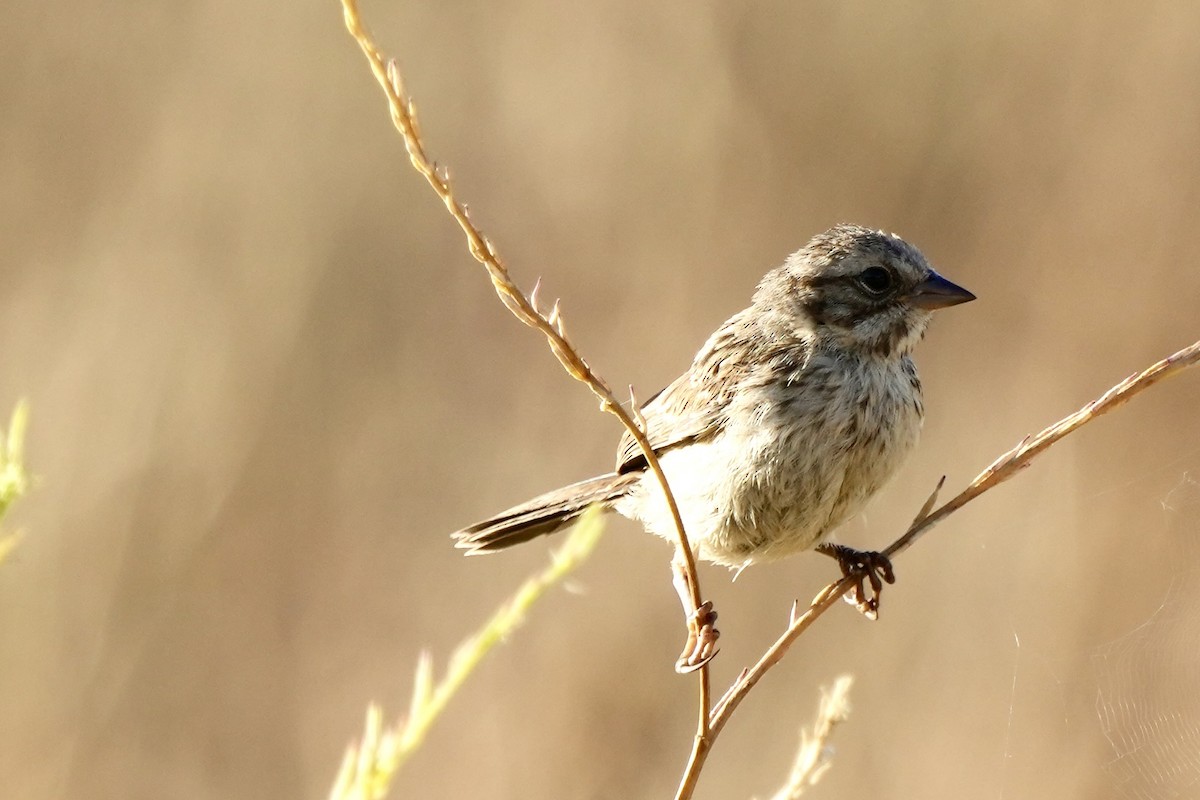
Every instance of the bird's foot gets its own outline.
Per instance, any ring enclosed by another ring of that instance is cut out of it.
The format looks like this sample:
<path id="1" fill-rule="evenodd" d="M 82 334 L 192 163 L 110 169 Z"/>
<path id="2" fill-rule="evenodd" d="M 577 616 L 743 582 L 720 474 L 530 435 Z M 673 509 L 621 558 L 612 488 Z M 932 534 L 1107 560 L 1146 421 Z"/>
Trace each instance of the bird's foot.
<path id="1" fill-rule="evenodd" d="M 824 543 L 818 547 L 818 551 L 837 560 L 844 577 L 854 578 L 855 582 L 851 590 L 847 591 L 844 596 L 845 601 L 856 607 L 858 611 L 871 620 L 877 619 L 881 593 L 884 582 L 891 584 L 895 582 L 894 570 L 888 557 L 882 553 L 874 551 L 861 551 L 839 544 Z M 871 591 L 866 589 L 868 583 Z"/>
<path id="2" fill-rule="evenodd" d="M 690 673 L 704 666 L 719 652 L 716 646 L 720 633 L 714 626 L 717 617 L 717 613 L 711 601 L 706 601 L 689 615 L 687 619 L 688 637 L 683 650 L 675 665 L 676 672 L 683 674 Z"/>

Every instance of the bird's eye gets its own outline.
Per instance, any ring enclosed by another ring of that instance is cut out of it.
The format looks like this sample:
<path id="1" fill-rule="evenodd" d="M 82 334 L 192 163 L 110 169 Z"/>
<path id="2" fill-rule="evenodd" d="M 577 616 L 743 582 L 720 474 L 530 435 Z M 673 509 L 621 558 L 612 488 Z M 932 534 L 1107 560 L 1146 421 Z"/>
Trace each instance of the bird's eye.
<path id="1" fill-rule="evenodd" d="M 859 284 L 871 295 L 881 296 L 894 287 L 894 275 L 886 268 L 879 266 L 872 266 L 863 271 L 858 277 Z"/>

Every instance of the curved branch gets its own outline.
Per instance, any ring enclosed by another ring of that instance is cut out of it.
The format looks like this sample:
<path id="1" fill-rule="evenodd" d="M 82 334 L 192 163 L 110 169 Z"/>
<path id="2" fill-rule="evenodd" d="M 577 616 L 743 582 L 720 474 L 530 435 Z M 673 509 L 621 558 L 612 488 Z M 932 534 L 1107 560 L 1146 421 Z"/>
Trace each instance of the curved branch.
<path id="1" fill-rule="evenodd" d="M 893 558 L 907 549 L 934 526 L 978 496 L 1013 477 L 1049 447 L 1098 417 L 1118 407 L 1156 383 L 1200 362 L 1200 340 L 1114 386 L 1098 398 L 1033 436 L 1027 437 L 1015 447 L 998 457 L 960 493 L 931 512 L 942 482 L 934 491 L 908 529 L 882 553 Z M 737 707 L 768 670 L 781 660 L 795 640 L 857 583 L 854 577 L 844 577 L 821 590 L 804 613 L 797 616 L 794 608 L 790 625 L 765 652 L 754 666 L 744 670 L 712 710 L 709 734 L 696 742 L 676 795 L 677 800 L 685 800 L 692 796 L 698 777 L 713 743 Z"/>
<path id="2" fill-rule="evenodd" d="M 421 135 L 415 106 L 407 95 L 400 72 L 394 60 L 386 59 L 362 23 L 355 0 L 342 0 L 345 24 L 366 57 L 374 75 L 386 94 L 393 123 L 402 137 L 412 165 L 428 182 L 464 233 L 472 256 L 485 268 L 500 300 L 519 321 L 543 333 L 554 355 L 570 376 L 585 384 L 598 399 L 602 410 L 614 415 L 636 441 L 651 471 L 661 486 L 675 525 L 677 557 L 684 567 L 693 608 L 699 609 L 702 604 L 695 558 L 676 501 L 660 463 L 643 429 L 624 408 L 604 381 L 595 372 L 569 341 L 557 302 L 547 316 L 520 289 L 511 278 L 507 268 L 490 241 L 470 219 L 466 206 L 458 200 L 451 187 L 448 171 L 428 158 Z M 708 733 L 709 677 L 707 665 L 699 669 L 701 705 L 697 735 Z"/>

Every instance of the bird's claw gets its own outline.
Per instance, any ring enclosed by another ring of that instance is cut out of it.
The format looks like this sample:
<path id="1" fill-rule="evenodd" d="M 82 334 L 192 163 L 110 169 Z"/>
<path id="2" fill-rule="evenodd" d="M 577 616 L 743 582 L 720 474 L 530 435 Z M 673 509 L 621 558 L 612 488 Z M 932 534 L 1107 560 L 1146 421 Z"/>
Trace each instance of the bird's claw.
<path id="1" fill-rule="evenodd" d="M 859 612 L 869 619 L 873 620 L 877 619 L 883 583 L 891 584 L 895 582 L 895 574 L 891 563 L 887 556 L 882 553 L 874 551 L 860 551 L 843 545 L 825 544 L 818 549 L 837 560 L 844 577 L 852 578 L 855 582 L 851 589 L 846 592 L 843 597 L 846 602 L 856 607 Z M 870 592 L 866 589 L 870 584 Z"/>
<path id="2" fill-rule="evenodd" d="M 689 673 L 701 668 L 714 658 L 719 651 L 716 646 L 720 633 L 713 625 L 718 617 L 711 601 L 706 601 L 689 615 L 687 621 L 688 637 L 683 650 L 675 665 L 676 672 L 683 674 Z"/>

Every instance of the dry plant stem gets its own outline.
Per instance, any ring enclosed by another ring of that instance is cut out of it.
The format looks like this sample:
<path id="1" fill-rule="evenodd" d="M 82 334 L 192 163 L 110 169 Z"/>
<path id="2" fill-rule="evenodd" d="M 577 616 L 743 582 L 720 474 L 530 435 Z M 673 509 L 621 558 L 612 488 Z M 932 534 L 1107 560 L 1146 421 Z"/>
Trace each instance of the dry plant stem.
<path id="1" fill-rule="evenodd" d="M 524 582 L 514 595 L 496 609 L 482 627 L 457 646 L 449 659 L 442 679 L 435 681 L 432 655 L 428 650 L 421 654 L 413 682 L 413 693 L 408 713 L 393 725 L 384 726 L 380 708 L 373 704 L 369 707 L 363 736 L 358 745 L 348 747 L 329 796 L 330 800 L 378 800 L 384 797 L 405 763 L 417 750 L 452 698 L 492 650 L 507 639 L 522 623 L 533 607 L 552 587 L 561 583 L 589 557 L 598 542 L 603 529 L 599 509 L 593 508 L 587 511 L 552 556 L 550 564 Z"/>
<path id="2" fill-rule="evenodd" d="M 1013 477 L 1046 449 L 1094 419 L 1122 405 L 1134 396 L 1158 382 L 1200 362 L 1200 340 L 1114 386 L 1098 398 L 1077 411 L 1030 437 L 999 457 L 981 473 L 959 494 L 934 510 L 930 511 L 936 496 L 935 490 L 907 531 L 882 552 L 891 558 L 907 549 L 924 533 L 978 496 Z M 677 800 L 685 800 L 692 796 L 701 770 L 713 743 L 736 708 L 767 671 L 781 659 L 793 643 L 819 617 L 855 585 L 854 577 L 845 577 L 821 590 L 804 613 L 798 616 L 793 612 L 789 627 L 765 652 L 755 665 L 742 673 L 712 710 L 708 735 L 697 738 L 676 795 Z"/>
<path id="3" fill-rule="evenodd" d="M 345 25 L 364 53 L 377 80 L 387 96 L 393 123 L 402 136 L 413 167 L 424 176 L 465 234 L 472 256 L 484 266 L 501 301 L 518 320 L 544 334 L 551 349 L 568 374 L 586 385 L 600 401 L 601 409 L 614 415 L 636 440 L 651 470 L 662 487 L 676 526 L 678 556 L 686 571 L 692 604 L 697 610 L 702 603 L 694 556 L 676 502 L 660 464 L 644 432 L 616 398 L 605 382 L 596 374 L 568 341 L 557 303 L 548 316 L 543 314 L 512 281 L 506 267 L 488 239 L 470 220 L 466 209 L 453 193 L 446 170 L 440 168 L 427 157 L 421 137 L 415 107 L 405 92 L 401 75 L 394 60 L 386 60 L 361 22 L 356 0 L 342 0 Z M 698 735 L 708 732 L 709 680 L 707 667 L 700 668 L 701 703 Z"/>
<path id="4" fill-rule="evenodd" d="M 850 711 L 848 699 L 849 690 L 854 681 L 851 675 L 840 675 L 828 690 L 822 690 L 818 711 L 811 732 L 803 730 L 801 734 L 801 743 L 788 778 L 784 785 L 772 796 L 770 800 L 795 800 L 803 795 L 806 789 L 816 784 L 830 766 L 828 744 L 835 728 L 847 719 Z"/>
<path id="5" fill-rule="evenodd" d="M 988 467 L 961 493 L 934 511 L 918 518 L 910 528 L 884 551 L 884 555 L 891 557 L 909 548 L 917 539 L 942 520 L 982 493 L 1007 480 L 1027 465 L 1035 457 L 1063 438 L 1094 419 L 1124 404 L 1134 396 L 1158 382 L 1200 362 L 1200 341 L 1197 341 L 1114 386 L 1094 401 L 1035 435 L 1024 440 L 1011 450 L 1001 455 Z"/>

